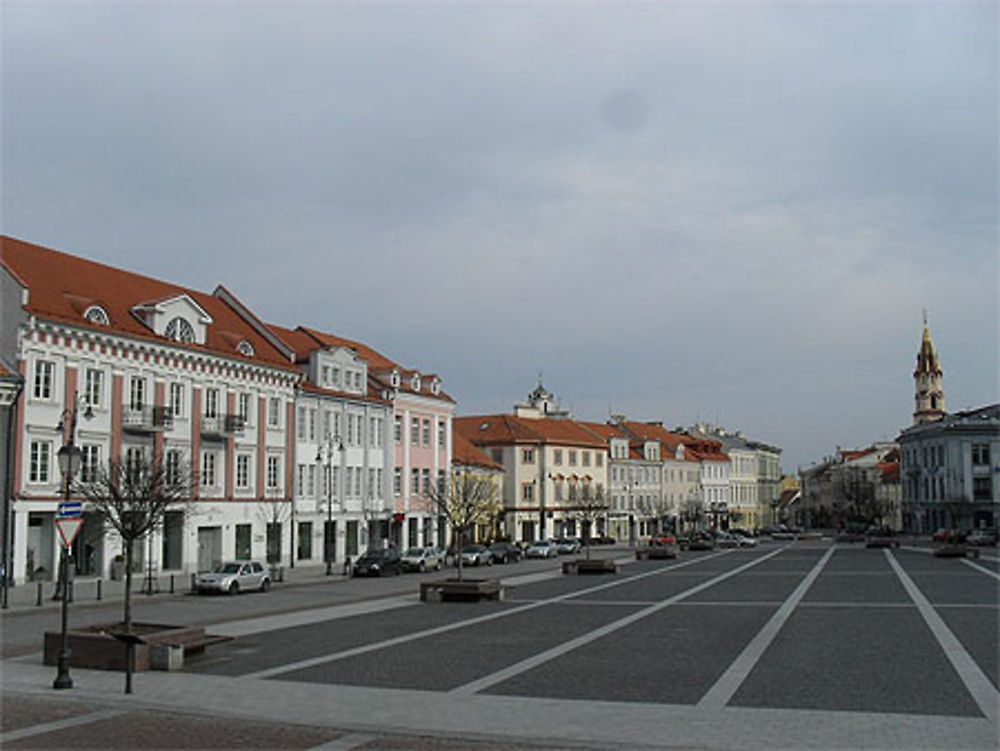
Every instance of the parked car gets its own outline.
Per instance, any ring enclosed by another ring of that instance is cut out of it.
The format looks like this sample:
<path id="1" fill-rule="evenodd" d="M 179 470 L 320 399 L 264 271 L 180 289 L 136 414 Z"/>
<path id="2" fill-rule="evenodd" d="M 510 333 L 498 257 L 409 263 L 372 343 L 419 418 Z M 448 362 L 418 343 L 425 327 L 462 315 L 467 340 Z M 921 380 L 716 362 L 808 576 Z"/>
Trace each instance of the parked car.
<path id="1" fill-rule="evenodd" d="M 649 538 L 638 545 L 636 551 L 636 560 L 651 559 L 668 559 L 675 558 L 677 554 L 677 544 L 674 536 L 658 535 Z"/>
<path id="2" fill-rule="evenodd" d="M 899 539 L 891 529 L 874 527 L 868 530 L 865 537 L 865 544 L 866 548 L 886 548 L 899 547 L 900 543 Z"/>
<path id="3" fill-rule="evenodd" d="M 461 554 L 461 559 L 464 566 L 493 565 L 493 557 L 486 545 L 469 545 L 462 549 Z"/>
<path id="4" fill-rule="evenodd" d="M 757 538 L 737 532 L 732 534 L 737 540 L 739 547 L 743 548 L 746 547 L 756 547 L 758 544 Z"/>
<path id="5" fill-rule="evenodd" d="M 376 549 L 366 551 L 355 563 L 353 569 L 353 576 L 374 576 L 397 575 L 403 571 L 401 558 L 395 549 Z"/>
<path id="6" fill-rule="evenodd" d="M 739 540 L 735 535 L 727 533 L 723 533 L 715 537 L 715 546 L 721 548 L 739 548 Z"/>
<path id="7" fill-rule="evenodd" d="M 549 558 L 558 556 L 558 552 L 555 546 L 549 540 L 538 540 L 533 543 L 525 550 L 525 558 Z"/>
<path id="8" fill-rule="evenodd" d="M 438 553 L 437 548 L 431 547 L 422 548 L 417 547 L 406 550 L 401 559 L 402 568 L 406 571 L 416 571 L 423 572 L 429 569 L 440 570 L 442 565 L 442 559 Z"/>
<path id="9" fill-rule="evenodd" d="M 580 551 L 581 547 L 581 543 L 579 539 L 575 538 L 567 538 L 564 537 L 553 540 L 558 554 L 574 554 Z"/>
<path id="10" fill-rule="evenodd" d="M 196 589 L 199 594 L 207 592 L 218 592 L 233 595 L 237 594 L 241 591 L 254 590 L 267 591 L 271 583 L 269 571 L 264 565 L 257 561 L 238 561 L 223 563 L 214 567 L 212 571 L 199 574 L 196 580 Z"/>
<path id="11" fill-rule="evenodd" d="M 499 542 L 492 545 L 489 550 L 494 562 L 503 564 L 521 561 L 523 554 L 521 548 L 513 543 L 507 542 Z"/>
<path id="12" fill-rule="evenodd" d="M 965 541 L 966 533 L 955 529 L 941 528 L 932 533 L 932 541 L 946 543 L 960 543 Z"/>
<path id="13" fill-rule="evenodd" d="M 997 536 L 995 531 L 991 529 L 977 529 L 970 532 L 966 537 L 966 542 L 968 545 L 983 546 L 992 546 L 997 544 Z"/>
<path id="14" fill-rule="evenodd" d="M 704 550 L 713 550 L 715 546 L 715 541 L 714 536 L 701 532 L 691 536 L 688 545 L 688 549 L 693 551 Z"/>

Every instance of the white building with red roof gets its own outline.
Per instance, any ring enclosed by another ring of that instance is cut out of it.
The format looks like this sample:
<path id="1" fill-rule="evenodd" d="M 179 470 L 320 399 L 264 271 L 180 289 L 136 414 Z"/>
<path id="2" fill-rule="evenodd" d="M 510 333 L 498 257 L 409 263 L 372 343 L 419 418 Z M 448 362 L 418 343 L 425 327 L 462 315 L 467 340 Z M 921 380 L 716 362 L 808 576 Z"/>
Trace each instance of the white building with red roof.
<path id="1" fill-rule="evenodd" d="M 290 529 L 261 523 L 257 507 L 291 499 L 293 399 L 300 372 L 284 353 L 244 319 L 239 302 L 221 286 L 210 294 L 122 270 L 4 236 L 0 258 L 0 288 L 6 301 L 19 300 L 19 310 L 3 319 L 4 335 L 16 337 L 16 368 L 25 381 L 17 416 L 11 489 L 12 551 L 11 575 L 15 581 L 52 577 L 58 554 L 53 516 L 65 490 L 55 458 L 60 448 L 71 441 L 81 450 L 83 480 L 111 458 L 129 462 L 160 456 L 166 464 L 189 462 L 197 479 L 193 492 L 198 514 L 168 513 L 163 529 L 149 539 L 140 558 L 158 572 L 202 571 L 222 559 L 287 554 Z M 77 576 L 106 576 L 121 543 L 103 533 L 101 520 L 85 513 L 85 523 L 73 546 Z M 69 432 L 73 411 L 78 417 L 74 435 Z"/>
<path id="2" fill-rule="evenodd" d="M 608 445 L 604 438 L 554 406 L 551 394 L 539 384 L 526 403 L 515 407 L 514 413 L 455 417 L 455 431 L 483 451 L 504 468 L 502 533 L 514 539 L 525 541 L 564 535 L 571 536 L 581 534 L 577 518 L 580 504 L 606 497 Z M 607 531 L 599 525 L 598 533 Z"/>

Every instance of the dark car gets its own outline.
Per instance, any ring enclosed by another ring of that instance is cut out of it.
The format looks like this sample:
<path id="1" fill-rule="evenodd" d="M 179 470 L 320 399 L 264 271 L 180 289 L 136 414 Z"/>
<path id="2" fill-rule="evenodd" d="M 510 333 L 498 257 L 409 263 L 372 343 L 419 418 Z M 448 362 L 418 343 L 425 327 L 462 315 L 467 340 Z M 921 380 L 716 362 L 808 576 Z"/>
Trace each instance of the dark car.
<path id="1" fill-rule="evenodd" d="M 865 544 L 867 548 L 891 548 L 900 546 L 900 540 L 895 534 L 893 530 L 886 528 L 873 527 L 868 530 L 865 537 Z"/>
<path id="2" fill-rule="evenodd" d="M 373 576 L 398 575 L 402 573 L 402 562 L 399 554 L 395 549 L 368 550 L 355 563 L 353 569 L 354 576 Z"/>
<path id="3" fill-rule="evenodd" d="M 508 563 L 520 561 L 522 559 L 523 553 L 520 547 L 512 543 L 506 542 L 498 542 L 490 546 L 489 550 L 495 563 Z"/>
<path id="4" fill-rule="evenodd" d="M 715 536 L 705 532 L 701 532 L 692 535 L 688 544 L 688 549 L 694 551 L 714 550 L 715 545 Z"/>

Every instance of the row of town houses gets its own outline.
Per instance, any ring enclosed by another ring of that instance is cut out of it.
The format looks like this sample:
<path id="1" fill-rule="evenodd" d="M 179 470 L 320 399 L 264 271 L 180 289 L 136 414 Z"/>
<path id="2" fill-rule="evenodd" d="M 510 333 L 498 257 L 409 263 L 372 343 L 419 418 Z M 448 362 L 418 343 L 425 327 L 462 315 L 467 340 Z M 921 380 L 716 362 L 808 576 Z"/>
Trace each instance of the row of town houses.
<path id="1" fill-rule="evenodd" d="M 293 566 L 346 561 L 371 545 L 446 546 L 453 541 L 431 498 L 452 473 L 472 471 L 493 477 L 503 500 L 496 522 L 476 531 L 477 536 L 523 540 L 580 534 L 579 505 L 603 500 L 607 507 L 593 532 L 629 541 L 655 530 L 695 524 L 754 527 L 772 522 L 779 495 L 780 449 L 705 425 L 679 431 L 618 416 L 603 423 L 575 420 L 541 384 L 509 413 L 460 417 L 440 375 L 403 366 L 362 343 L 306 326 L 289 328 L 264 321 L 223 285 L 208 294 L 4 236 L 0 269 L 0 483 L 3 492 L 3 559 L 12 583 L 53 576 L 60 552 L 54 516 L 69 491 L 59 470 L 59 450 L 70 445 L 79 451 L 83 482 L 112 457 L 129 464 L 160 457 L 168 466 L 187 463 L 195 479 L 187 512 L 170 512 L 136 559 L 157 572 L 193 573 L 226 559 L 259 558 Z M 72 545 L 76 576 L 108 577 L 122 550 L 98 518 L 85 510 L 83 527 Z"/>

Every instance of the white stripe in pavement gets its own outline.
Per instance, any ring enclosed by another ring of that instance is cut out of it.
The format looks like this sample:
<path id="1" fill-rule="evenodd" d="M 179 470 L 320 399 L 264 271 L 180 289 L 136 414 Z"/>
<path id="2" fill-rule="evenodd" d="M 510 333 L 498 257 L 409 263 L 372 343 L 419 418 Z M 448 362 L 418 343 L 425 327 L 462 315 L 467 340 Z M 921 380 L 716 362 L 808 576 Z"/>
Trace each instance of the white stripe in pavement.
<path id="1" fill-rule="evenodd" d="M 644 578 L 687 566 L 722 555 L 726 555 L 730 551 L 726 551 L 638 574 L 633 576 L 516 607 L 487 614 L 361 646 L 335 653 L 324 655 L 242 675 L 241 679 L 264 679 L 283 674 L 376 651 L 473 625 L 504 617 L 567 600 L 611 587 L 618 586 Z"/>
<path id="2" fill-rule="evenodd" d="M 784 549 L 779 549 L 657 603 L 627 616 L 523 660 L 491 674 L 453 689 L 448 693 L 455 694 L 474 694 L 514 677 L 614 632 L 672 605 L 690 596 L 732 577 L 781 553 Z"/>
<path id="3" fill-rule="evenodd" d="M 31 726 L 7 732 L 0 734 L 0 746 L 25 738 L 75 727 L 113 718 L 127 713 L 123 710 L 101 710 L 95 712 Z"/>
<path id="4" fill-rule="evenodd" d="M 962 562 L 967 565 L 1000 581 L 1000 574 L 999 574 L 984 567 L 967 559 L 963 558 Z"/>
<path id="5" fill-rule="evenodd" d="M 290 628 L 359 615 L 365 615 L 418 604 L 419 600 L 416 595 L 402 596 L 344 604 L 327 607 L 231 621 L 209 625 L 208 630 L 214 635 L 240 637 L 268 631 Z"/>
<path id="6" fill-rule="evenodd" d="M 985 717 L 996 720 L 1000 705 L 1000 694 L 936 611 L 924 595 L 888 550 L 884 550 L 886 557 L 929 628 Z"/>
<path id="7" fill-rule="evenodd" d="M 830 547 L 812 569 L 753 639 L 696 705 L 703 709 L 720 709 L 726 705 L 745 680 L 799 603 L 834 553 L 835 548 Z"/>
<path id="8" fill-rule="evenodd" d="M 313 747 L 306 751 L 351 751 L 360 747 L 374 740 L 377 736 L 354 733 L 349 733 L 323 744 Z"/>

